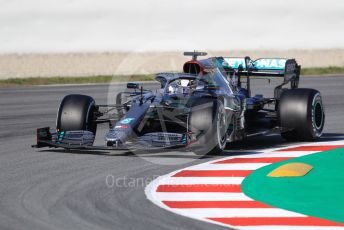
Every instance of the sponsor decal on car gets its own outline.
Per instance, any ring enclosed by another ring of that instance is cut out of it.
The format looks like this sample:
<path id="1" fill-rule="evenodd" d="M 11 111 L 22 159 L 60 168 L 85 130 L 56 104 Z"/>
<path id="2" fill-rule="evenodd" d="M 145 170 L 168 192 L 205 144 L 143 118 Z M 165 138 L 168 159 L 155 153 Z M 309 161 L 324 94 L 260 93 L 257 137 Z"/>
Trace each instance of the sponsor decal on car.
<path id="1" fill-rule="evenodd" d="M 252 63 L 254 68 L 261 69 L 267 69 L 280 70 L 284 70 L 286 63 L 287 59 L 278 59 L 266 58 L 262 58 L 256 60 Z M 246 68 L 245 58 L 224 58 L 225 62 L 223 62 L 223 65 L 226 66 L 236 69 L 238 69 L 240 65 L 244 68 Z"/>
<path id="2" fill-rule="evenodd" d="M 126 118 L 124 119 L 123 119 L 119 122 L 122 124 L 128 124 L 133 120 L 136 118 Z"/>
<path id="3" fill-rule="evenodd" d="M 264 59 L 259 59 L 253 62 L 254 67 L 258 68 L 259 69 L 271 69 L 282 70 L 286 67 L 285 66 L 287 60 L 285 59 L 273 59 L 265 58 L 267 59 L 262 58 Z"/>
<path id="4" fill-rule="evenodd" d="M 224 58 L 225 62 L 223 62 L 223 65 L 234 68 L 234 69 L 238 69 L 241 64 L 243 68 L 246 68 L 245 59 L 243 58 Z"/>

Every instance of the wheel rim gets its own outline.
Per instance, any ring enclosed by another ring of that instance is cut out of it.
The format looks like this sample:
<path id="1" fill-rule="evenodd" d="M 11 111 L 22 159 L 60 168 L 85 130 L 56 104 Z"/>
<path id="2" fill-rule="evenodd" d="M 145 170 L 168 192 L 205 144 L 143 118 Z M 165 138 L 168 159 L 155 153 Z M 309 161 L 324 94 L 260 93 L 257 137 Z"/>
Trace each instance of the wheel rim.
<path id="1" fill-rule="evenodd" d="M 317 129 L 321 129 L 322 125 L 323 125 L 324 115 L 322 106 L 320 102 L 317 102 L 314 106 L 314 124 Z"/>
<path id="2" fill-rule="evenodd" d="M 217 131 L 219 146 L 222 149 L 226 148 L 225 147 L 227 138 L 225 124 L 226 124 L 225 119 L 225 117 L 223 113 L 219 111 L 218 116 L 217 127 Z"/>

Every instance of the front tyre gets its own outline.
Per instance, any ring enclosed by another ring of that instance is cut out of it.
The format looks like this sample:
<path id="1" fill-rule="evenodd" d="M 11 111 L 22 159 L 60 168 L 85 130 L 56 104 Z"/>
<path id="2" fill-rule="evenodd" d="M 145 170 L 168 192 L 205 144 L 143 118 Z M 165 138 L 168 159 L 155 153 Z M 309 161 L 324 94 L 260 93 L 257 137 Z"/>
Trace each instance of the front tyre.
<path id="1" fill-rule="evenodd" d="M 324 108 L 321 95 L 319 91 L 312 89 L 305 89 L 301 88 L 297 89 L 287 90 L 282 93 L 279 105 L 279 114 L 281 126 L 283 128 L 289 129 L 289 131 L 282 133 L 282 137 L 289 141 L 313 141 L 320 137 L 324 128 L 325 118 Z"/>
<path id="2" fill-rule="evenodd" d="M 72 94 L 64 97 L 60 105 L 57 116 L 57 131 L 65 131 L 82 130 L 91 131 L 94 135 L 96 134 L 97 124 L 95 120 L 94 114 L 96 109 L 95 102 L 93 98 L 85 95 Z"/>
<path id="3" fill-rule="evenodd" d="M 200 155 L 211 154 L 219 154 L 225 149 L 227 140 L 227 129 L 228 125 L 227 123 L 225 110 L 222 101 L 218 100 L 211 99 L 205 98 L 201 98 L 193 102 L 192 111 L 190 117 L 190 128 L 193 133 L 202 133 L 198 140 L 199 145 L 203 147 L 201 151 L 196 151 L 196 154 Z"/>
<path id="4" fill-rule="evenodd" d="M 208 153 L 211 154 L 218 154 L 222 153 L 226 146 L 227 140 L 227 124 L 225 112 L 223 104 L 221 101 L 218 101 L 217 106 L 216 116 L 214 121 L 215 123 L 213 126 L 214 130 L 213 131 L 214 135 L 213 138 L 213 142 L 215 147 Z"/>

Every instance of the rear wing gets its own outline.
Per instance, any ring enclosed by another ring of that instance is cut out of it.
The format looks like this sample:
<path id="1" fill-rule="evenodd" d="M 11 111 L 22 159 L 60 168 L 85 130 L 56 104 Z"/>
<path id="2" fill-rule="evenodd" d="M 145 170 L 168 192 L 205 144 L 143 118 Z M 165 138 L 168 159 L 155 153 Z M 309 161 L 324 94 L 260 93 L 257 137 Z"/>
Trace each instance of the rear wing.
<path id="1" fill-rule="evenodd" d="M 277 58 L 262 58 L 255 60 L 253 60 L 249 57 L 238 58 L 234 57 L 217 57 L 218 63 L 224 68 L 226 72 L 233 73 L 233 72 L 238 75 L 238 85 L 241 86 L 240 76 L 247 76 L 247 89 L 250 95 L 250 76 L 273 77 L 280 77 L 284 79 L 282 84 L 278 85 L 275 89 L 274 95 L 276 99 L 279 99 L 282 91 L 282 87 L 289 83 L 291 88 L 296 88 L 298 87 L 301 68 L 297 63 L 295 59 Z"/>
<path id="2" fill-rule="evenodd" d="M 256 60 L 252 60 L 248 57 L 241 58 L 229 57 L 222 57 L 222 67 L 232 69 L 239 75 L 244 76 L 252 76 L 275 77 L 284 77 L 284 84 L 293 80 L 298 80 L 300 73 L 301 66 L 296 63 L 295 59 L 275 58 L 261 58 Z"/>

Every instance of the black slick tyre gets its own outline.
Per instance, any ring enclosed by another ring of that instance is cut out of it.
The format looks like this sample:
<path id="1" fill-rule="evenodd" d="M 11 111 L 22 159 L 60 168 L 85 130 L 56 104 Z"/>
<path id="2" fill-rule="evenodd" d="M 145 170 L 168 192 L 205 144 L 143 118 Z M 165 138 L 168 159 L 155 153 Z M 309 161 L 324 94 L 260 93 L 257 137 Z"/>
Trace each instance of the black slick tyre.
<path id="1" fill-rule="evenodd" d="M 206 98 L 202 98 L 195 101 L 192 106 L 192 110 L 190 116 L 190 128 L 193 133 L 197 133 L 201 132 L 202 134 L 198 140 L 200 146 L 201 146 L 206 150 L 197 152 L 196 153 L 200 155 L 213 154 L 221 154 L 225 148 L 227 139 L 227 123 L 223 103 L 219 100 L 210 99 Z"/>
<path id="2" fill-rule="evenodd" d="M 324 127 L 325 119 L 325 115 L 324 108 L 321 95 L 319 91 L 312 89 L 298 88 L 300 89 L 296 89 L 286 90 L 281 94 L 279 105 L 279 115 L 281 127 L 288 131 L 281 133 L 282 137 L 288 141 L 314 141 L 321 136 Z"/>
<path id="3" fill-rule="evenodd" d="M 94 99 L 90 96 L 74 94 L 72 94 L 64 97 L 60 105 L 57 116 L 57 120 L 56 125 L 57 131 L 61 131 L 82 130 L 91 131 L 95 135 L 96 133 L 97 125 L 94 119 L 94 113 L 96 108 Z"/>

